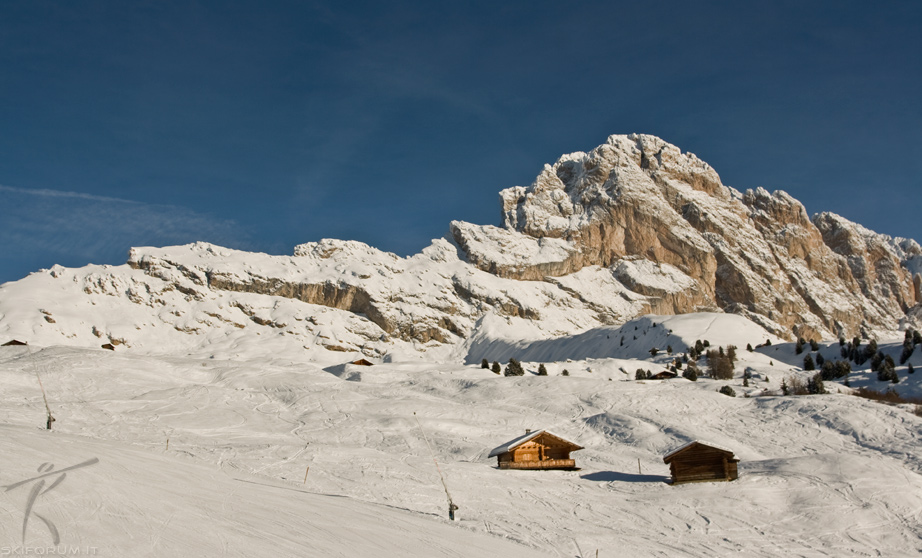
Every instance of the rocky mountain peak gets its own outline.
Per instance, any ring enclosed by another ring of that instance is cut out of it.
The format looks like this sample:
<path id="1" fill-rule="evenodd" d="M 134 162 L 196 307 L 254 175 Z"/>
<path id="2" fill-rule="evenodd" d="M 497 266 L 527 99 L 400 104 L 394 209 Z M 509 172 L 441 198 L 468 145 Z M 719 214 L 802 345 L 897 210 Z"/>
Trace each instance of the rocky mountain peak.
<path id="1" fill-rule="evenodd" d="M 501 245 L 475 241 L 467 226 L 453 224 L 451 233 L 473 264 L 505 277 L 528 279 L 569 274 L 591 265 L 617 269 L 621 261 L 642 259 L 676 269 L 693 281 L 692 296 L 683 297 L 668 311 L 682 313 L 711 308 L 740 313 L 779 333 L 813 336 L 843 335 L 879 328 L 894 328 L 909 306 L 916 304 L 912 275 L 906 268 L 898 245 L 875 233 L 863 232 L 840 217 L 825 213 L 812 221 L 801 203 L 785 192 L 757 188 L 741 193 L 722 184 L 716 171 L 701 159 L 651 135 L 611 135 L 605 143 L 590 151 L 566 154 L 551 165 L 546 165 L 531 186 L 507 188 L 500 193 L 505 231 L 493 237 L 518 233 L 540 241 L 558 238 L 561 243 L 555 259 L 546 257 L 532 265 L 509 265 L 490 255 L 502 251 Z"/>
<path id="2" fill-rule="evenodd" d="M 780 337 L 826 338 L 894 332 L 903 322 L 922 323 L 922 248 L 914 241 L 881 235 L 827 212 L 810 218 L 802 204 L 785 192 L 754 188 L 743 193 L 722 184 L 717 172 L 701 159 L 651 135 L 614 135 L 592 151 L 567 154 L 542 169 L 530 187 L 517 186 L 501 191 L 503 227 L 451 221 L 449 238 L 437 239 L 419 254 L 404 258 L 355 241 L 325 239 L 296 246 L 292 255 L 277 256 L 233 250 L 201 242 L 179 247 L 132 249 L 127 266 L 88 266 L 74 271 L 58 267 L 0 287 L 0 330 L 44 343 L 97 345 L 102 341 L 150 351 L 164 345 L 208 352 L 213 345 L 274 347 L 296 343 L 319 361 L 337 358 L 323 355 L 346 352 L 382 358 L 396 354 L 462 355 L 482 330 L 500 327 L 521 337 L 542 338 L 579 333 L 602 325 L 619 324 L 642 314 L 681 314 L 701 311 L 738 313 Z"/>

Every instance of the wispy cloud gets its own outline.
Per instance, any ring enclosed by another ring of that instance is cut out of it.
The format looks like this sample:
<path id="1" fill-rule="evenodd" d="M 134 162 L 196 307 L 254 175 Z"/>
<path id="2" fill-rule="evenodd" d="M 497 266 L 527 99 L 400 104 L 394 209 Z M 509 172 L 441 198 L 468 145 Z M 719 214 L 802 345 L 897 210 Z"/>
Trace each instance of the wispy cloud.
<path id="1" fill-rule="evenodd" d="M 36 260 L 36 254 L 42 254 L 41 261 L 78 265 L 82 263 L 122 263 L 130 246 L 183 244 L 199 240 L 239 247 L 248 246 L 248 234 L 234 221 L 224 220 L 183 207 L 163 204 L 151 204 L 125 199 L 55 189 L 28 189 L 0 185 L 0 259 L 7 262 Z M 21 275 L 26 270 L 15 270 Z"/>
<path id="2" fill-rule="evenodd" d="M 33 196 L 52 198 L 70 198 L 101 202 L 108 202 L 129 204 L 142 205 L 146 205 L 141 202 L 136 201 L 77 192 L 47 189 L 28 189 L 11 187 L 0 184 L 0 192 Z"/>

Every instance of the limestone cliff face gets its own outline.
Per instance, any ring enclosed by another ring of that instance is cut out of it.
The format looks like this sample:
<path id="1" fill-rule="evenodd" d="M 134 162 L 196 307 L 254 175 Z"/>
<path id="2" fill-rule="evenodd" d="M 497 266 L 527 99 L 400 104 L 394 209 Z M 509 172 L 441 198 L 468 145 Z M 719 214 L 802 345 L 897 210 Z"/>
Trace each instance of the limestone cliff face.
<path id="1" fill-rule="evenodd" d="M 362 353 L 367 356 L 462 349 L 483 324 L 503 322 L 517 335 L 532 339 L 578 333 L 601 325 L 620 324 L 641 314 L 671 314 L 722 310 L 743 315 L 781 337 L 827 338 L 886 334 L 905 324 L 922 327 L 922 249 L 916 241 L 877 234 L 829 212 L 809 218 L 803 206 L 788 194 L 759 188 L 742 193 L 723 185 L 715 170 L 695 156 L 650 135 L 613 136 L 591 152 L 568 154 L 544 168 L 531 186 L 502 190 L 503 227 L 450 222 L 448 238 L 437 239 L 419 254 L 403 258 L 355 241 L 325 240 L 296 246 L 292 255 L 277 256 L 232 250 L 204 243 L 173 247 L 132 249 L 127 266 L 52 270 L 3 287 L 8 292 L 68 301 L 30 315 L 0 315 L 0 324 L 24 333 L 40 331 L 44 341 L 98 345 L 100 339 L 153 351 L 162 344 L 205 350 L 214 343 L 233 348 L 239 343 L 296 343 L 328 360 L 329 351 Z M 73 312 L 70 330 L 57 317 Z"/>
<path id="2" fill-rule="evenodd" d="M 595 324 L 618 323 L 642 313 L 672 314 L 720 310 L 741 314 L 784 337 L 826 338 L 895 330 L 921 296 L 922 248 L 913 241 L 882 236 L 827 212 L 810 219 L 801 203 L 784 192 L 758 188 L 741 193 L 722 184 L 716 171 L 697 157 L 650 135 L 613 136 L 591 152 L 568 154 L 544 168 L 531 186 L 502 190 L 503 228 L 452 221 L 449 240 L 440 239 L 420 254 L 404 259 L 357 242 L 329 240 L 297 246 L 293 257 L 239 254 L 229 259 L 205 244 L 133 254 L 131 264 L 156 275 L 166 269 L 185 276 L 188 284 L 176 286 L 194 293 L 196 288 L 277 296 L 348 311 L 374 323 L 385 335 L 409 341 L 453 343 L 468 336 L 478 318 L 489 312 L 530 320 L 547 331 L 561 333 Z"/>
<path id="3" fill-rule="evenodd" d="M 693 286 L 683 290 L 683 296 L 658 296 L 657 311 L 676 313 L 715 308 L 742 314 L 781 334 L 814 337 L 846 336 L 876 329 L 894 329 L 909 307 L 918 302 L 911 273 L 904 268 L 893 242 L 828 213 L 811 220 L 800 202 L 783 192 L 770 193 L 760 188 L 742 194 L 722 184 L 715 170 L 695 156 L 650 135 L 611 136 L 606 143 L 587 153 L 572 153 L 545 167 L 531 186 L 510 188 L 500 192 L 507 245 L 515 231 L 530 239 L 519 244 L 556 241 L 567 248 L 538 265 L 502 265 L 486 256 L 498 250 L 470 240 L 469 228 L 453 226 L 453 237 L 466 252 L 471 263 L 502 276 L 521 279 L 570 274 L 588 265 L 616 268 L 627 259 L 640 259 L 674 268 L 692 280 Z M 621 278 L 627 288 L 648 294 L 629 278 Z"/>

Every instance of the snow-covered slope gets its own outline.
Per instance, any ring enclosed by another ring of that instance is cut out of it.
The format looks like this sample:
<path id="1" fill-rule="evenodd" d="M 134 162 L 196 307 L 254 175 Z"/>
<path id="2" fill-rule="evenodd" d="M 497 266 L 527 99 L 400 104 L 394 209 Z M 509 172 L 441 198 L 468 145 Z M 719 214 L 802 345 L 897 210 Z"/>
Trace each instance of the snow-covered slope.
<path id="1" fill-rule="evenodd" d="M 52 461 L 55 471 L 92 462 L 67 472 L 63 482 L 36 500 L 23 538 L 23 518 L 34 481 L 3 493 L 0 505 L 5 520 L 0 523 L 0 552 L 6 555 L 71 554 L 101 556 L 293 556 L 312 557 L 393 556 L 419 557 L 504 556 L 531 557 L 545 553 L 489 534 L 453 526 L 434 516 L 313 492 L 304 486 L 239 471 L 230 474 L 172 453 L 24 427 L 0 426 L 0 451 L 7 456 L 16 456 L 2 467 L 2 483 L 10 485 L 42 475 L 35 468 Z M 55 545 L 51 530 L 37 516 L 47 518 L 60 538 Z M 44 478 L 48 486 L 59 477 L 53 474 Z"/>
<path id="2" fill-rule="evenodd" d="M 743 340 L 752 345 L 758 345 L 768 340 L 777 343 L 779 339 L 752 322 L 738 315 L 709 313 L 696 313 L 676 316 L 662 316 L 650 315 L 632 320 L 619 327 L 612 326 L 594 329 L 575 335 L 552 339 L 522 339 L 520 330 L 510 325 L 506 320 L 492 316 L 484 317 L 471 339 L 467 359 L 468 364 L 478 363 L 482 360 L 506 362 L 510 358 L 534 362 L 550 362 L 593 359 L 648 359 L 652 348 L 665 354 L 678 354 L 686 352 L 700 339 L 716 347 L 734 345 Z"/>
<path id="3" fill-rule="evenodd" d="M 781 380 L 805 377 L 792 344 L 774 343 L 752 352 L 741 349 L 734 381 L 633 381 L 634 368 L 660 369 L 676 355 L 630 355 L 546 363 L 549 376 L 534 376 L 535 362 L 525 362 L 525 377 L 502 377 L 474 366 L 439 363 L 393 363 L 361 368 L 358 374 L 340 374 L 279 355 L 269 362 L 255 352 L 206 359 L 60 347 L 0 347 L 0 450 L 8 457 L 0 471 L 0 485 L 32 478 L 42 463 L 53 462 L 58 469 L 96 457 L 100 463 L 70 472 L 62 484 L 38 499 L 34 511 L 57 525 L 63 544 L 97 547 L 104 554 L 311 556 L 496 556 L 501 555 L 616 556 L 909 556 L 922 550 L 922 457 L 919 452 L 921 420 L 905 406 L 887 406 L 845 394 L 849 389 L 828 381 L 829 395 L 778 397 Z M 488 452 L 529 429 L 546 428 L 586 448 L 573 454 L 581 471 L 499 471 Z M 668 486 L 664 454 L 698 438 L 732 449 L 741 460 L 739 481 Z M 737 332 L 733 316 L 691 316 L 637 321 L 638 339 L 682 342 L 693 337 L 741 345 L 760 330 Z M 0 546 L 21 544 L 27 486 L 0 494 Z M 447 522 L 445 494 L 429 452 L 430 444 L 459 511 L 456 523 Z M 28 545 L 48 544 L 49 530 L 33 516 L 25 537 Z M 34 371 L 39 370 L 56 421 L 54 432 L 43 431 L 46 413 Z M 908 375 L 901 365 L 899 391 L 919 395 L 922 374 Z M 880 385 L 865 368 L 850 375 L 851 385 Z M 721 385 L 733 386 L 738 398 L 716 393 Z M 750 369 L 751 385 L 744 388 L 739 373 Z M 820 348 L 830 358 L 839 349 L 836 344 Z M 909 362 L 922 367 L 922 352 L 916 351 Z M 899 350 L 899 343 L 882 346 L 889 354 Z"/>

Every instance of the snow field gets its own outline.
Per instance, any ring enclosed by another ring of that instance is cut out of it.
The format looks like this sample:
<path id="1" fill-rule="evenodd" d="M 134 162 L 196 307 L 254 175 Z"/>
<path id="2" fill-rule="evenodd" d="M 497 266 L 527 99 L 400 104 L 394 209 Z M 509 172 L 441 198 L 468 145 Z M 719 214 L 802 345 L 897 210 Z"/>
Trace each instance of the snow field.
<path id="1" fill-rule="evenodd" d="M 919 449 L 921 419 L 904 408 L 879 404 L 844 394 L 848 390 L 824 396 L 758 397 L 765 387 L 776 392 L 784 375 L 808 375 L 796 367 L 792 343 L 746 351 L 747 336 L 736 340 L 739 360 L 734 381 L 633 381 L 633 369 L 664 367 L 663 358 L 599 358 L 548 363 L 549 377 L 533 376 L 538 363 L 525 361 L 526 377 L 506 378 L 472 365 L 421 362 L 383 364 L 339 375 L 312 364 L 276 359 L 162 357 L 64 347 L 0 349 L 0 424 L 17 435 L 3 436 L 7 456 L 35 444 L 28 459 L 0 468 L 4 480 L 24 476 L 44 460 L 71 464 L 85 454 L 56 454 L 58 444 L 39 440 L 73 440 L 118 463 L 122 470 L 85 485 L 77 471 L 65 484 L 82 487 L 110 483 L 124 499 L 111 501 L 106 514 L 90 513 L 95 504 L 80 499 L 73 509 L 63 500 L 55 514 L 77 514 L 68 531 L 86 544 L 107 540 L 118 551 L 145 549 L 154 554 L 234 555 L 238 547 L 260 556 L 268 543 L 276 556 L 317 537 L 309 528 L 325 529 L 328 555 L 350 556 L 361 533 L 336 530 L 321 520 L 374 533 L 385 555 L 412 555 L 386 550 L 393 541 L 414 541 L 436 527 L 446 530 L 447 543 L 427 555 L 466 556 L 499 555 L 493 543 L 517 542 L 527 555 L 543 550 L 559 556 L 652 556 L 787 556 L 905 556 L 922 551 L 922 463 Z M 587 448 L 573 454 L 581 471 L 498 471 L 489 450 L 524 433 L 525 428 L 546 428 Z M 732 448 L 741 460 L 739 481 L 669 486 L 663 454 L 695 438 Z M 694 326 L 652 317 L 647 336 L 708 338 L 713 346 L 732 338 L 733 329 L 700 315 Z M 460 512 L 458 522 L 445 526 L 445 496 L 427 448 L 414 419 L 414 411 L 432 446 Z M 21 501 L 4 499 L 3 540 L 18 540 Z M 35 429 L 44 424 L 44 409 L 33 370 L 40 370 L 57 422 L 53 434 Z M 346 496 L 340 509 L 328 508 L 311 500 L 322 494 Z M 160 512 L 149 512 L 128 506 L 134 490 Z M 203 510 L 200 515 L 166 522 L 173 508 Z M 412 527 L 392 530 L 382 505 Z M 235 504 L 240 484 L 247 485 L 246 497 L 267 505 Z M 748 366 L 755 372 L 751 387 L 743 388 L 738 374 Z M 917 378 L 903 375 L 898 390 L 917 390 Z M 731 384 L 741 397 L 731 398 L 715 392 L 721 384 Z M 866 372 L 856 372 L 851 384 L 877 384 Z M 433 549 L 433 538 L 406 544 Z M 144 486 L 126 475 L 143 470 Z M 40 539 L 43 527 L 36 521 L 29 531 Z M 466 541 L 468 537 L 487 537 L 482 547 Z M 201 527 L 215 524 L 214 537 Z"/>

